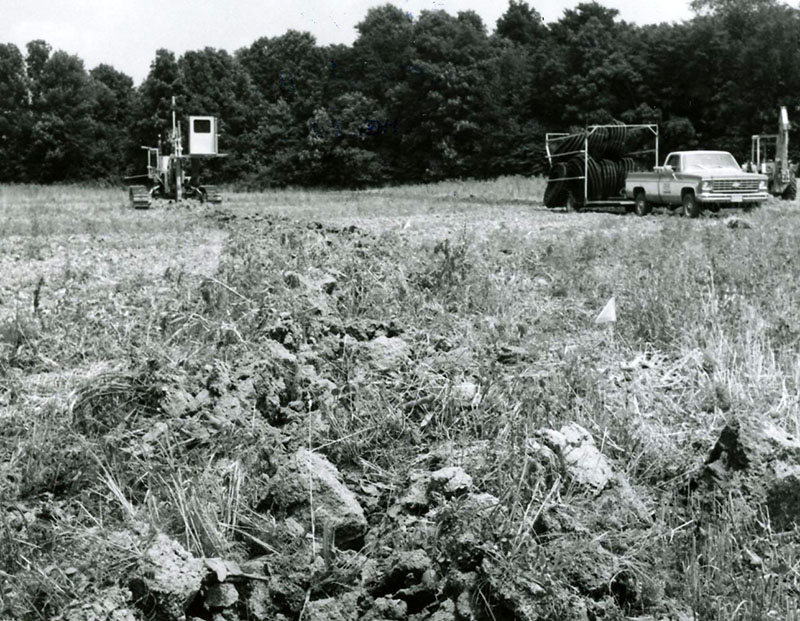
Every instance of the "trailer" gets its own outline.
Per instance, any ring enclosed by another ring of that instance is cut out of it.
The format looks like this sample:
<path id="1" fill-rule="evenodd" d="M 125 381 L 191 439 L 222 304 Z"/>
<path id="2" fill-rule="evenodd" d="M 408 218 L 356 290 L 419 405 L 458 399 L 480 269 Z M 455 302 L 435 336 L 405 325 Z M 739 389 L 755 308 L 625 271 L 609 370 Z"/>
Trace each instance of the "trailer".
<path id="1" fill-rule="evenodd" d="M 655 167 L 659 162 L 659 132 L 657 124 L 632 124 L 615 123 L 590 125 L 583 131 L 576 133 L 546 133 L 546 156 L 551 169 L 544 199 L 546 207 L 565 207 L 567 211 L 588 210 L 614 210 L 637 211 L 636 202 L 625 194 L 625 179 L 628 173 L 649 168 L 645 162 L 652 154 Z"/>

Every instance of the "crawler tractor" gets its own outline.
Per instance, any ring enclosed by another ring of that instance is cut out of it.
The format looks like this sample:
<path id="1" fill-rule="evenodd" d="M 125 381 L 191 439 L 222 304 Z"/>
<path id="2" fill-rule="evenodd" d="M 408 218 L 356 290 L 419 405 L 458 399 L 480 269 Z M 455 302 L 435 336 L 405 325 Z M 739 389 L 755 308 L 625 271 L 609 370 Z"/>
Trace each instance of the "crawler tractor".
<path id="1" fill-rule="evenodd" d="M 788 154 L 788 148 L 790 124 L 786 107 L 782 106 L 780 110 L 778 129 L 778 134 L 767 134 L 753 135 L 751 139 L 751 161 L 749 165 L 751 171 L 767 175 L 769 193 L 787 200 L 794 200 L 797 194 L 796 169 L 789 161 Z"/>
<path id="2" fill-rule="evenodd" d="M 129 196 L 132 207 L 139 209 L 148 209 L 153 198 L 161 198 L 177 201 L 187 198 L 197 199 L 201 202 L 218 203 L 222 202 L 221 192 L 214 186 L 200 184 L 200 164 L 202 159 L 225 157 L 217 151 L 217 118 L 212 116 L 189 116 L 189 154 L 184 156 L 180 126 L 176 123 L 175 100 L 173 96 L 172 101 L 172 128 L 168 142 L 170 149 L 168 156 L 163 153 L 163 145 L 159 136 L 159 147 L 142 146 L 147 152 L 147 174 L 127 177 L 127 181 L 140 181 L 139 185 L 129 185 Z M 188 166 L 191 175 L 184 174 Z"/>

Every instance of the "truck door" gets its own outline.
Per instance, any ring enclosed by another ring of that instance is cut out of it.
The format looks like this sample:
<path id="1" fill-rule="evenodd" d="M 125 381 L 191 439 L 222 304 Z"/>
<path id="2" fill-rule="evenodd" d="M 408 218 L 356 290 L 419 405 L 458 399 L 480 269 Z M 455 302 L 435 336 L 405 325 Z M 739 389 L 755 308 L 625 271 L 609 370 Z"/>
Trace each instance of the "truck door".
<path id="1" fill-rule="evenodd" d="M 661 200 L 665 203 L 675 204 L 680 203 L 680 188 L 675 174 L 680 171 L 680 154 L 671 154 L 668 158 L 665 164 L 672 167 L 673 172 L 663 170 L 659 176 L 659 193 Z"/>

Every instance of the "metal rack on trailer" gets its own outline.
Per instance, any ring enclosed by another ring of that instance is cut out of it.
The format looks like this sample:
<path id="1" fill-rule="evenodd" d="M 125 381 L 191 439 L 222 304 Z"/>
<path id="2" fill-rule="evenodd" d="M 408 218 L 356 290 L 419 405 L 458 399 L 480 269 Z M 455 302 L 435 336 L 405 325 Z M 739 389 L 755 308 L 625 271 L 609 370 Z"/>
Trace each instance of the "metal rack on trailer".
<path id="1" fill-rule="evenodd" d="M 548 162 L 552 171 L 554 160 L 583 155 L 583 167 L 582 174 L 556 178 L 557 183 L 582 181 L 582 196 L 577 196 L 573 190 L 576 184 L 570 183 L 573 189 L 567 190 L 566 205 L 567 210 L 573 210 L 579 208 L 614 208 L 623 207 L 631 210 L 635 204 L 634 199 L 624 196 L 624 183 L 619 198 L 590 199 L 589 177 L 590 159 L 590 143 L 599 139 L 600 134 L 610 131 L 624 132 L 623 145 L 628 135 L 629 130 L 642 131 L 648 130 L 652 133 L 654 144 L 653 148 L 641 149 L 620 154 L 627 158 L 633 156 L 654 153 L 654 166 L 659 166 L 659 134 L 658 125 L 654 124 L 620 124 L 590 125 L 582 132 L 576 134 L 562 133 L 546 133 L 546 151 Z M 565 152 L 554 151 L 552 147 L 553 143 L 561 143 L 571 139 L 574 143 L 577 138 L 582 138 L 583 148 L 573 148 Z"/>

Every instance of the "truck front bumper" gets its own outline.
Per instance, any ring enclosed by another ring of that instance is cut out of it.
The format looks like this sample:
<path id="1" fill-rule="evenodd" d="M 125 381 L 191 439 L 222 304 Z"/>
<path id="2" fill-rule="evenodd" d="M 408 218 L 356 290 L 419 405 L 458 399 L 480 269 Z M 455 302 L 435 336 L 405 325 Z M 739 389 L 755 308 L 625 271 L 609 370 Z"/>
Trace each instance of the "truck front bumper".
<path id="1" fill-rule="evenodd" d="M 766 192 L 761 192 L 738 194 L 713 193 L 709 192 L 705 193 L 700 193 L 696 195 L 697 201 L 701 203 L 726 203 L 735 206 L 745 203 L 759 203 L 767 200 L 770 195 Z"/>

